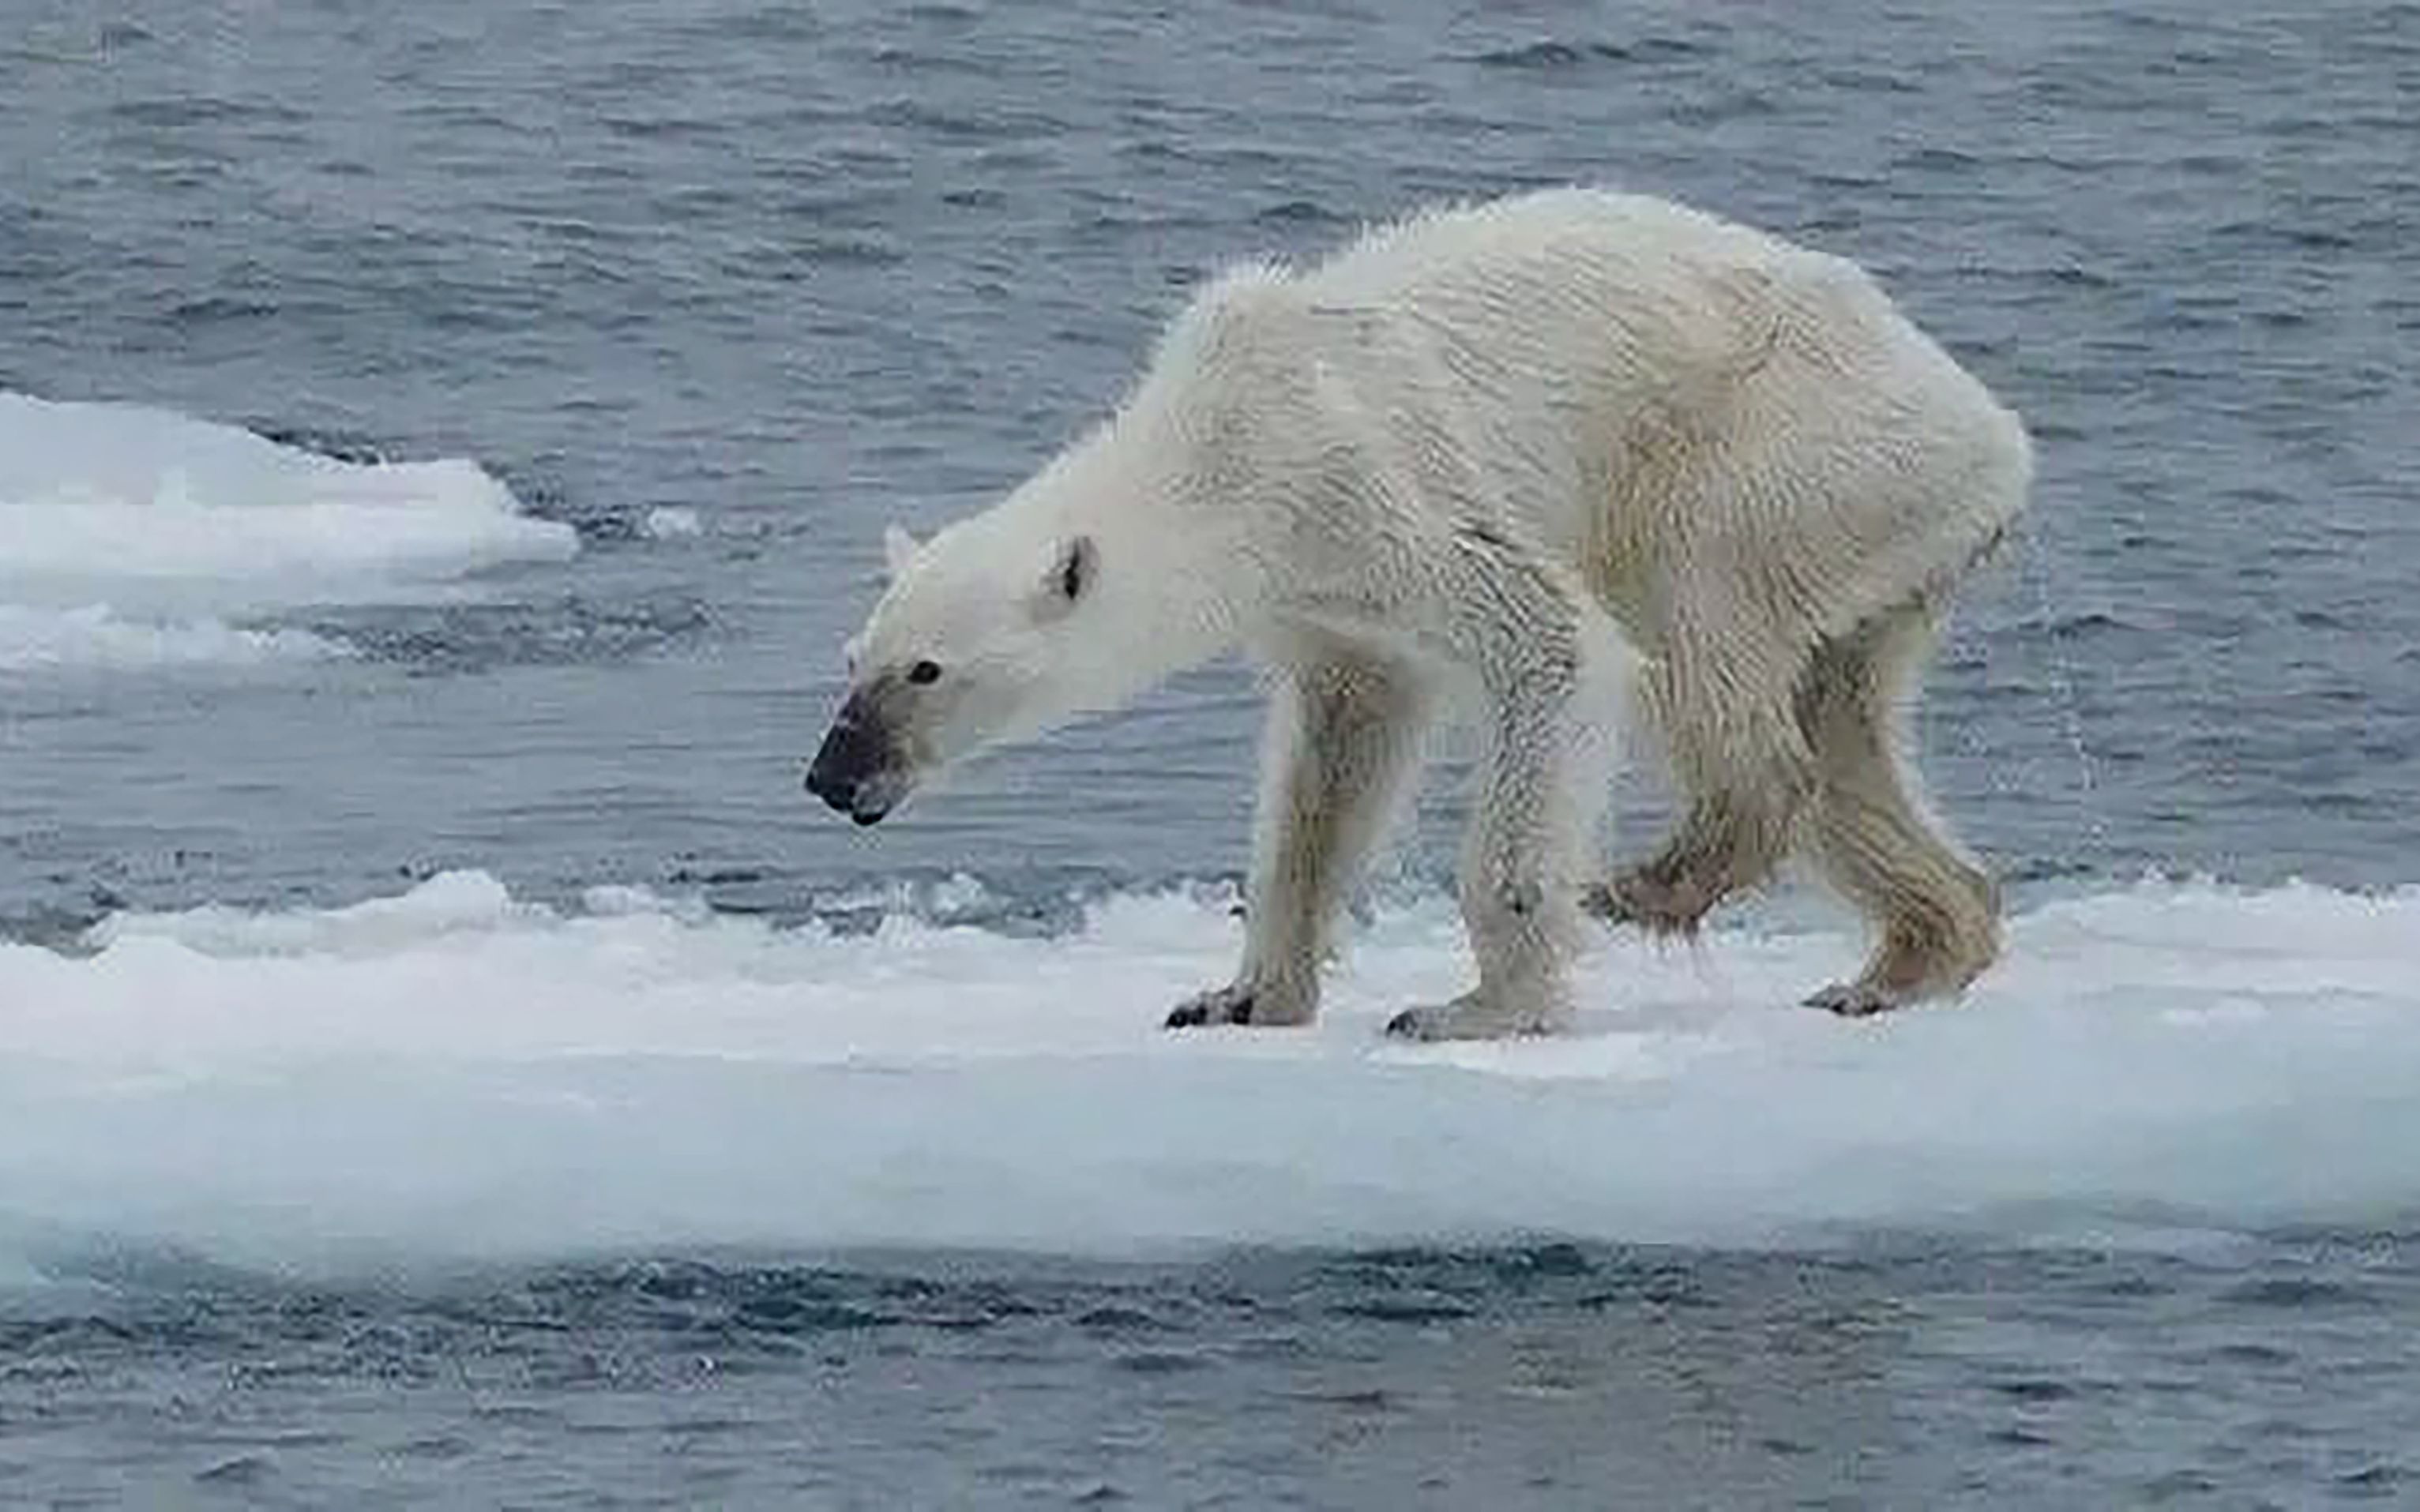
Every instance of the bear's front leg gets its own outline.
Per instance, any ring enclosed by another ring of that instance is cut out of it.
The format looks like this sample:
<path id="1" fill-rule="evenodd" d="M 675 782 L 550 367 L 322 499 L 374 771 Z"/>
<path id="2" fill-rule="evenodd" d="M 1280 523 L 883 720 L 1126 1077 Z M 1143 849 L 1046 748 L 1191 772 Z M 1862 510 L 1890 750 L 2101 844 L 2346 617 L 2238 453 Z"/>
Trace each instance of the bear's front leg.
<path id="1" fill-rule="evenodd" d="M 1167 1015 L 1168 1028 L 1240 1025 L 1271 1026 L 1307 1025 L 1317 1013 L 1320 973 L 1334 925 L 1365 857 L 1382 835 L 1417 759 L 1427 702 L 1412 673 L 1331 647 L 1328 654 L 1280 669 L 1266 729 L 1243 962 L 1233 983 L 1191 997 Z"/>
<path id="2" fill-rule="evenodd" d="M 1585 694 L 1576 625 L 1562 632 L 1542 615 L 1525 638 L 1483 671 L 1489 702 L 1488 746 L 1462 857 L 1460 902 L 1481 978 L 1476 988 L 1448 1003 L 1409 1009 L 1388 1021 L 1388 1035 L 1424 1041 L 1487 1039 L 1553 1032 L 1566 1026 L 1572 1011 L 1567 971 L 1580 941 L 1577 865 L 1606 796 L 1605 737 L 1595 702 Z"/>

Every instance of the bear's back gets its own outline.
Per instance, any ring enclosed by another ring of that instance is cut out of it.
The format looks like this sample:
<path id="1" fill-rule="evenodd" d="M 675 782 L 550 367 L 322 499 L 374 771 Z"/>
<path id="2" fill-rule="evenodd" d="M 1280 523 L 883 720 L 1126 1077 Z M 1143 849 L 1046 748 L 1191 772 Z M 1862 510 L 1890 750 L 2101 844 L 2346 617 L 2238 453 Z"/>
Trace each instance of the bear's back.
<path id="1" fill-rule="evenodd" d="M 1720 388 L 1764 361 L 1783 332 L 1823 369 L 1865 372 L 1893 388 L 1937 378 L 1928 344 L 1855 264 L 1660 198 L 1573 187 L 1423 214 L 1374 230 L 1323 262 L 1281 281 L 1297 308 L 1357 314 L 1357 321 L 1298 324 L 1340 371 L 1358 370 L 1381 406 L 1459 389 L 1451 402 L 1534 409 L 1554 396 L 1579 397 L 1601 418 L 1613 419 L 1651 393 L 1669 404 L 1701 384 Z M 1449 367 L 1468 386 L 1441 382 Z"/>
<path id="2" fill-rule="evenodd" d="M 1452 455 L 1441 477 L 1516 512 L 1540 542 L 1582 563 L 1603 598 L 1644 644 L 1663 639 L 1651 612 L 1710 542 L 1732 542 L 1711 557 L 1779 563 L 1816 562 L 1833 541 L 1870 553 L 1930 549 L 1934 531 L 1987 535 L 2022 501 L 2023 430 L 1854 264 L 1665 200 L 1570 188 L 1424 215 L 1376 231 L 1291 281 L 1295 297 L 1312 308 L 1359 311 L 1358 320 L 1316 325 L 1322 366 L 1403 444 L 1395 459 L 1401 476 L 1425 477 L 1443 437 Z M 1839 490 L 1805 488 L 1799 472 L 1859 481 Z M 1987 473 L 2016 484 L 1968 489 L 1959 480 Z"/>
<path id="3" fill-rule="evenodd" d="M 1298 276 L 1297 286 L 1317 304 L 1449 309 L 1469 297 L 1511 297 L 1565 287 L 1618 285 L 1648 299 L 1699 278 L 1752 273 L 1792 283 L 1857 275 L 1852 266 L 1718 217 L 1651 196 L 1564 187 L 1478 205 L 1433 210 L 1377 228 Z"/>

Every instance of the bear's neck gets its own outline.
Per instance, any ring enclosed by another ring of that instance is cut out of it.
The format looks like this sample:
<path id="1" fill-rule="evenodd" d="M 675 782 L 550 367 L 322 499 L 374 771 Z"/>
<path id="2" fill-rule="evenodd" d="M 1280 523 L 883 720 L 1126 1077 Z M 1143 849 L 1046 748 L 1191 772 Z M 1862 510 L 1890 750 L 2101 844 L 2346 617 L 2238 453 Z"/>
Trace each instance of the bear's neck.
<path id="1" fill-rule="evenodd" d="M 1034 512 L 1023 532 L 1059 541 L 1089 536 L 1097 553 L 1092 618 L 1103 628 L 1092 644 L 1086 702 L 1096 709 L 1120 706 L 1169 677 L 1217 659 L 1233 650 L 1260 588 L 1240 535 L 1243 512 L 1192 475 L 1182 441 L 1126 416 L 1083 441 L 1007 507 Z"/>

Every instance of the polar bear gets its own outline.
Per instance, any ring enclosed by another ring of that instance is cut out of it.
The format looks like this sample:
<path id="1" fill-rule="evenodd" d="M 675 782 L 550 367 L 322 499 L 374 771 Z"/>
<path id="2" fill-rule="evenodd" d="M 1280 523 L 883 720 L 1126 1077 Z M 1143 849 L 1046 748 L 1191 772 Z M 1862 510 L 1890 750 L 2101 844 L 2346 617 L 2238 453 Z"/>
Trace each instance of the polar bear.
<path id="1" fill-rule="evenodd" d="M 2028 494 L 2030 449 L 2022 424 L 1849 263 L 1666 201 L 1569 188 L 1414 216 L 1302 270 L 1254 263 L 1217 278 L 1171 323 L 1147 371 L 1115 413 L 999 503 L 918 544 L 894 528 L 887 540 L 892 579 L 848 651 L 850 687 L 806 777 L 807 789 L 863 825 L 880 820 L 923 776 L 978 748 L 1120 704 L 1171 673 L 1242 648 L 1273 680 L 1241 964 L 1234 980 L 1177 1007 L 1168 1026 L 1306 1024 L 1317 1011 L 1320 970 L 1357 872 L 1396 810 L 1432 719 L 1460 710 L 1483 738 L 1458 887 L 1478 982 L 1454 1001 L 1404 1011 L 1388 1031 L 1424 1040 L 1552 1031 L 1572 1013 L 1569 968 L 1587 914 L 1678 933 L 1801 852 L 1868 917 L 1876 943 L 1862 973 L 1807 1000 L 1847 1016 L 1960 991 L 1997 952 L 1995 887 L 1926 811 L 1900 753 L 1896 727 L 1954 585 L 2008 531 Z M 1623 712 L 1661 737 L 1685 812 L 1657 854 L 1606 882 L 1587 874 L 1609 783 L 1607 730 Z"/>

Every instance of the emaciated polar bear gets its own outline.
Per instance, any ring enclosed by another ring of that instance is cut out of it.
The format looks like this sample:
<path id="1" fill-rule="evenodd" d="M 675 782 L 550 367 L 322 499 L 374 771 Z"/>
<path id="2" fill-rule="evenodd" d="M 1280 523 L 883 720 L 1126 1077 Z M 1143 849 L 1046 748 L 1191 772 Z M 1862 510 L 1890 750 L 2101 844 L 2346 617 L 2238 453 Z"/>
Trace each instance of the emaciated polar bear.
<path id="1" fill-rule="evenodd" d="M 1925 813 L 1897 752 L 1896 724 L 1954 584 L 2006 532 L 2027 495 L 2030 450 L 2021 424 L 1850 264 L 1659 200 L 1566 189 L 1421 216 L 1376 232 L 1309 270 L 1249 265 L 1212 283 L 1170 327 L 1148 373 L 1116 413 L 999 504 L 917 544 L 893 528 L 890 585 L 849 651 L 851 689 L 808 774 L 807 788 L 863 825 L 881 819 L 923 776 L 987 743 L 1028 735 L 1242 646 L 1274 673 L 1243 962 L 1234 981 L 1178 1007 L 1169 1025 L 1302 1025 L 1315 1014 L 1322 961 L 1357 869 L 1395 810 L 1434 712 L 1469 710 L 1485 741 L 1459 885 L 1479 982 L 1455 1001 L 1400 1013 L 1388 1031 L 1428 1040 L 1548 1031 L 1570 1013 L 1568 971 L 1583 911 L 1678 933 L 1801 850 L 1869 917 L 1879 942 L 1862 974 L 1808 1000 L 1849 1015 L 1962 989 L 1997 951 L 1994 887 Z M 1665 743 L 1687 811 L 1658 855 L 1605 884 L 1584 876 L 1607 788 L 1608 694 L 1622 694 Z"/>

